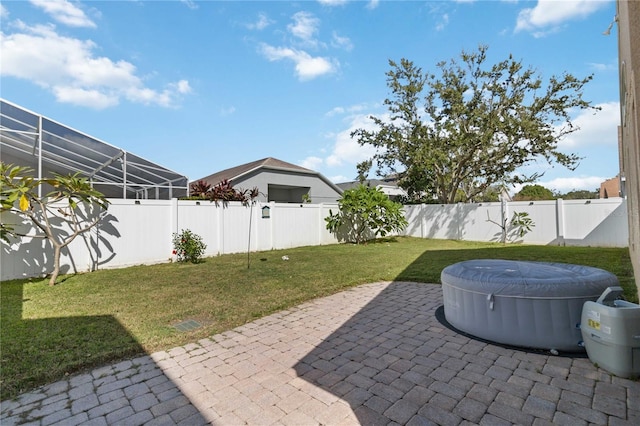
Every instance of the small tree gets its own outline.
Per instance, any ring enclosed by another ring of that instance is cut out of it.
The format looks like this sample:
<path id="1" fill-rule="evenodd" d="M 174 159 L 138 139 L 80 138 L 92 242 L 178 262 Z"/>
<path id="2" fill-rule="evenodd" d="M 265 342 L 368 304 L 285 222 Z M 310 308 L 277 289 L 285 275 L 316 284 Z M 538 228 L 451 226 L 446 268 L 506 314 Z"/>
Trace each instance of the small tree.
<path id="1" fill-rule="evenodd" d="M 510 240 L 516 237 L 522 238 L 535 227 L 535 223 L 529 216 L 528 212 L 514 212 L 510 222 L 507 216 L 503 218 L 502 223 L 492 220 L 487 211 L 487 222 L 493 223 L 497 225 L 501 228 L 501 235 L 500 239 L 503 244 L 506 244 L 508 240 Z"/>
<path id="2" fill-rule="evenodd" d="M 47 239 L 52 245 L 54 250 L 54 268 L 48 284 L 53 286 L 60 272 L 60 260 L 61 250 L 66 247 L 79 235 L 88 231 L 98 224 L 109 203 L 102 193 L 92 188 L 89 182 L 78 173 L 66 176 L 55 174 L 53 178 L 38 180 L 29 175 L 31 168 L 10 165 L 0 162 L 0 211 L 12 211 L 30 220 L 42 233 L 28 236 Z M 12 225 L 3 223 L 0 227 L 0 237 L 9 243 L 9 236 L 23 237 L 27 235 L 17 234 Z M 38 187 L 45 183 L 53 187 L 52 191 L 43 197 L 38 196 Z M 81 211 L 79 204 L 83 205 L 86 210 Z M 65 230 L 60 224 L 65 224 L 69 231 Z"/>
<path id="3" fill-rule="evenodd" d="M 339 207 L 339 212 L 335 214 L 330 210 L 329 216 L 325 218 L 327 229 L 332 233 L 337 234 L 346 226 L 346 240 L 358 244 L 365 242 L 372 233 L 374 238 L 378 236 L 385 236 L 390 233 L 404 230 L 408 224 L 403 212 L 402 205 L 392 201 L 381 190 L 361 184 L 354 188 L 346 190 L 338 201 Z"/>

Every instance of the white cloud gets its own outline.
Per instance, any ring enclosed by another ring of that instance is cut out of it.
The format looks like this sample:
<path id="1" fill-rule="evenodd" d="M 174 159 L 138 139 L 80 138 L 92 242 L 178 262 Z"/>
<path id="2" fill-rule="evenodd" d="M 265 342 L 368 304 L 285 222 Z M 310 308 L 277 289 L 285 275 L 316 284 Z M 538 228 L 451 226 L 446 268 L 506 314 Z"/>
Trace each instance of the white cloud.
<path id="1" fill-rule="evenodd" d="M 18 30 L 11 34 L 0 33 L 0 49 L 3 53 L 1 75 L 28 80 L 52 92 L 58 101 L 100 109 L 116 105 L 122 97 L 131 101 L 168 107 L 173 106 L 180 96 L 192 91 L 187 80 L 182 80 L 169 84 L 166 88 L 160 91 L 146 87 L 141 78 L 136 75 L 136 66 L 124 60 L 114 61 L 109 58 L 95 56 L 94 51 L 98 47 L 92 40 L 84 40 L 63 36 L 57 33 L 54 25 L 43 25 L 29 26 L 17 20 L 12 26 Z"/>
<path id="2" fill-rule="evenodd" d="M 181 0 L 182 3 L 186 5 L 189 9 L 194 10 L 198 9 L 199 6 L 198 5 L 194 0 Z"/>
<path id="3" fill-rule="evenodd" d="M 88 18 L 84 12 L 74 4 L 66 0 L 31 0 L 32 4 L 42 9 L 56 21 L 63 24 L 74 27 L 84 27 L 95 28 L 96 24 L 92 20 Z"/>
<path id="4" fill-rule="evenodd" d="M 596 188 L 599 188 L 601 182 L 602 182 L 609 178 L 597 176 L 579 176 L 575 177 L 556 178 L 548 181 L 543 181 L 536 183 L 554 191 L 564 193 L 574 190 L 588 190 L 592 191 Z"/>
<path id="5" fill-rule="evenodd" d="M 352 114 L 356 114 L 361 112 L 366 109 L 371 108 L 368 104 L 364 103 L 352 105 L 346 108 L 341 106 L 335 107 L 331 110 L 329 112 L 325 113 L 325 117 L 331 117 L 337 115 L 341 115 L 347 113 Z"/>
<path id="6" fill-rule="evenodd" d="M 438 31 L 442 31 L 448 25 L 449 21 L 449 15 L 445 13 L 441 16 L 441 20 L 437 23 L 435 28 L 437 32 Z"/>
<path id="7" fill-rule="evenodd" d="M 331 117 L 337 115 L 341 115 L 345 113 L 345 108 L 343 107 L 334 107 L 333 109 L 326 113 L 325 114 L 326 117 Z"/>
<path id="8" fill-rule="evenodd" d="M 595 105 L 603 109 L 599 111 L 594 112 L 590 110 L 586 110 L 572 120 L 573 124 L 581 129 L 567 136 L 560 140 L 558 145 L 562 149 L 570 150 L 586 146 L 608 145 L 614 149 L 617 145 L 617 130 L 620 120 L 620 108 L 618 102 L 610 102 Z"/>
<path id="9" fill-rule="evenodd" d="M 334 175 L 330 177 L 327 178 L 332 182 L 335 183 L 340 183 L 353 181 L 354 179 L 355 178 L 350 178 L 343 175 Z"/>
<path id="10" fill-rule="evenodd" d="M 377 130 L 375 124 L 369 119 L 369 115 L 357 115 L 352 118 L 348 128 L 338 133 L 335 137 L 335 142 L 331 154 L 324 160 L 329 167 L 336 167 L 344 165 L 356 165 L 361 162 L 370 158 L 375 154 L 376 150 L 373 146 L 363 146 L 359 145 L 356 139 L 351 137 L 351 133 L 358 129 Z M 354 174 L 356 173 L 354 167 Z"/>
<path id="11" fill-rule="evenodd" d="M 324 162 L 322 158 L 313 156 L 309 156 L 299 163 L 300 166 L 311 170 L 315 170 L 322 166 Z"/>
<path id="12" fill-rule="evenodd" d="M 353 45 L 351 41 L 348 37 L 342 37 L 337 34 L 338 33 L 334 31 L 332 34 L 332 46 L 334 47 L 341 48 L 347 51 L 351 51 L 353 49 Z"/>
<path id="13" fill-rule="evenodd" d="M 8 18 L 9 14 L 8 10 L 1 4 L 0 5 L 0 18 L 4 19 Z"/>
<path id="14" fill-rule="evenodd" d="M 266 14 L 262 13 L 260 13 L 256 22 L 247 25 L 247 28 L 253 30 L 262 30 L 266 28 L 274 22 L 274 21 L 270 20 Z"/>
<path id="15" fill-rule="evenodd" d="M 51 89 L 55 95 L 57 100 L 63 103 L 71 103 L 76 105 L 90 107 L 96 109 L 102 109 L 114 106 L 118 104 L 118 96 L 110 93 L 104 93 L 94 89 L 85 89 L 76 87 L 62 86 L 55 86 Z"/>
<path id="16" fill-rule="evenodd" d="M 515 31 L 531 31 L 537 36 L 541 36 L 550 31 L 557 31 L 558 26 L 570 20 L 583 18 L 598 10 L 607 4 L 611 0 L 565 0 L 561 1 L 553 0 L 538 0 L 537 5 L 532 8 L 528 8 L 521 10 L 518 16 Z"/>
<path id="17" fill-rule="evenodd" d="M 277 61 L 285 59 L 289 59 L 295 63 L 296 74 L 300 80 L 309 80 L 324 75 L 333 73 L 337 71 L 338 65 L 331 60 L 323 57 L 313 57 L 304 51 L 291 48 L 280 47 L 274 47 L 263 43 L 260 46 L 260 52 L 270 61 Z"/>
<path id="18" fill-rule="evenodd" d="M 348 4 L 348 0 L 318 0 L 319 3 L 325 6 L 331 6 L 329 7 L 336 6 L 341 6 L 346 4 L 347 2 Z"/>
<path id="19" fill-rule="evenodd" d="M 294 23 L 288 25 L 287 27 L 290 33 L 301 40 L 308 42 L 312 42 L 316 33 L 318 32 L 318 28 L 320 21 L 312 13 L 301 11 L 293 15 Z"/>
<path id="20" fill-rule="evenodd" d="M 177 82 L 168 84 L 170 85 L 168 86 L 173 89 L 178 93 L 183 94 L 188 94 L 192 92 L 192 88 L 190 86 L 189 82 L 186 80 L 181 80 Z"/>
<path id="21" fill-rule="evenodd" d="M 617 62 L 616 61 L 612 61 L 612 62 L 608 64 L 602 63 L 588 63 L 589 68 L 599 72 L 612 71 L 617 72 L 618 66 Z"/>
<path id="22" fill-rule="evenodd" d="M 366 8 L 370 10 L 372 10 L 377 8 L 379 4 L 379 0 L 370 0 L 367 4 Z"/>
<path id="23" fill-rule="evenodd" d="M 220 115 L 223 116 L 228 116 L 233 114 L 234 112 L 235 114 L 236 108 L 232 106 L 227 108 L 222 108 L 220 111 Z"/>

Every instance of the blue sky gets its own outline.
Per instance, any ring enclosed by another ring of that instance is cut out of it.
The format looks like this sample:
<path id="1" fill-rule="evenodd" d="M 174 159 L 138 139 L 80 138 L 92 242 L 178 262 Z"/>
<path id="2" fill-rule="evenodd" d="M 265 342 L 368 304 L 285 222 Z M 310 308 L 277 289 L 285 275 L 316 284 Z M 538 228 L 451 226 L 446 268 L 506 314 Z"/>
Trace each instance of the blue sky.
<path id="1" fill-rule="evenodd" d="M 527 167 L 527 173 L 545 172 L 539 183 L 557 191 L 598 188 L 600 182 L 618 174 L 617 127 L 619 120 L 619 103 L 616 26 L 609 37 L 603 34 L 615 16 L 614 0 L 394 1 L 130 1 L 4 0 L 0 6 L 1 96 L 5 99 L 195 179 L 237 165 L 270 156 L 316 170 L 336 183 L 356 179 L 356 164 L 372 155 L 370 148 L 361 147 L 348 135 L 356 128 L 370 128 L 369 115 L 384 116 L 383 100 L 389 96 L 385 73 L 390 70 L 388 60 L 409 59 L 425 71 L 436 71 L 435 63 L 459 56 L 462 50 L 473 51 L 481 44 L 488 45 L 491 64 L 511 55 L 537 70 L 544 79 L 567 72 L 581 78 L 593 73 L 594 79 L 585 87 L 585 98 L 603 109 L 596 114 L 575 112 L 573 119 L 582 129 L 559 143 L 562 150 L 584 157 L 575 172 L 541 162 Z"/>

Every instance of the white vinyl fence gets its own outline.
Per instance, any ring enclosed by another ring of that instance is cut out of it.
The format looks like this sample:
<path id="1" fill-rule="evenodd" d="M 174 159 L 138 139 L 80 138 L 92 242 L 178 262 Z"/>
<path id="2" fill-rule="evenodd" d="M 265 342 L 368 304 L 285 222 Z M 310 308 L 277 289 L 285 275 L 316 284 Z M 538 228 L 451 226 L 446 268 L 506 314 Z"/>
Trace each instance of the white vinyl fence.
<path id="1" fill-rule="evenodd" d="M 502 230 L 499 224 L 506 218 L 509 223 L 515 213 L 527 213 L 534 223 L 533 229 L 522 238 L 513 235 L 514 228 L 509 228 L 508 242 L 522 242 L 531 244 L 616 247 L 628 247 L 628 230 L 626 201 L 621 198 L 587 200 L 560 200 L 522 202 L 437 205 L 426 205 L 404 206 L 409 225 L 404 234 L 421 238 L 452 239 L 474 241 L 501 241 Z"/>
<path id="2" fill-rule="evenodd" d="M 97 269 L 166 262 L 172 257 L 172 235 L 186 228 L 201 236 L 207 247 L 205 256 L 252 251 L 259 251 L 338 243 L 337 239 L 326 230 L 324 218 L 328 216 L 330 209 L 337 211 L 337 204 L 292 204 L 260 203 L 247 208 L 239 203 L 230 203 L 224 206 L 206 201 L 150 200 L 137 200 L 111 199 L 108 211 L 98 227 L 76 239 L 63 253 L 61 261 L 62 273 L 91 271 Z M 628 231 L 626 202 L 618 198 L 600 200 L 550 201 L 468 204 L 404 206 L 409 225 L 403 234 L 422 238 L 453 239 L 476 241 L 501 241 L 501 228 L 488 220 L 501 223 L 502 217 L 511 217 L 514 212 L 527 212 L 536 225 L 521 241 L 532 244 L 577 245 L 628 247 Z M 26 237 L 19 240 L 12 239 L 12 245 L 1 242 L 0 261 L 0 280 L 40 276 L 52 271 L 52 251 L 49 244 L 40 239 Z M 15 214 L 4 212 L 2 222 L 17 224 L 20 232 L 25 234 L 34 233 L 28 222 L 21 223 Z M 268 217 L 264 217 L 263 207 L 268 209 Z"/>

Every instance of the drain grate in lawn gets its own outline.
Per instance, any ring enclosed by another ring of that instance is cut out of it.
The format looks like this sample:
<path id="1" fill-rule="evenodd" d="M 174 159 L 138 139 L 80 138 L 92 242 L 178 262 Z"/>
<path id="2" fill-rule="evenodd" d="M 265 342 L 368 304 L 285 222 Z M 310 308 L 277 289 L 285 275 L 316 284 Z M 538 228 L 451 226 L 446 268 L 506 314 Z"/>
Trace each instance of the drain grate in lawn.
<path id="1" fill-rule="evenodd" d="M 190 319 L 179 323 L 174 325 L 173 327 L 182 332 L 186 332 L 194 330 L 202 326 L 203 325 L 194 320 Z"/>

